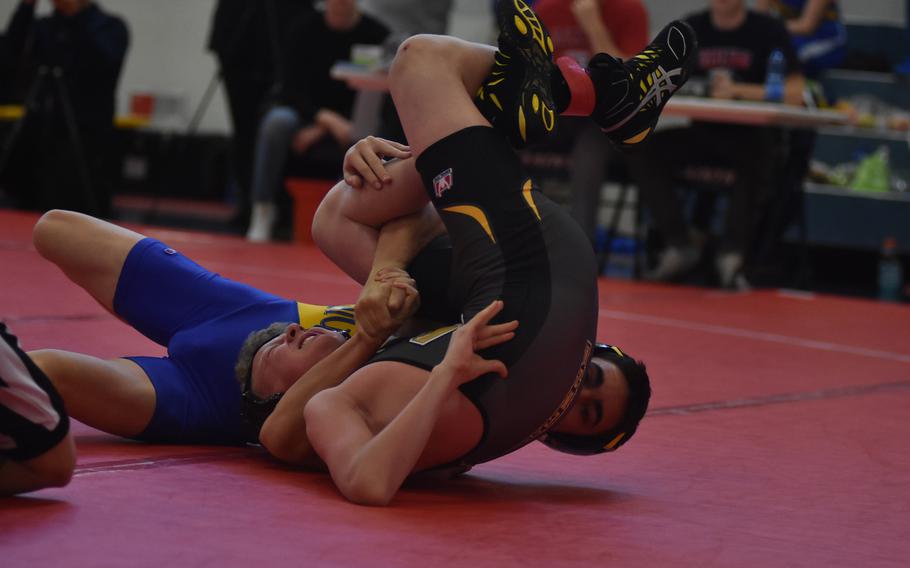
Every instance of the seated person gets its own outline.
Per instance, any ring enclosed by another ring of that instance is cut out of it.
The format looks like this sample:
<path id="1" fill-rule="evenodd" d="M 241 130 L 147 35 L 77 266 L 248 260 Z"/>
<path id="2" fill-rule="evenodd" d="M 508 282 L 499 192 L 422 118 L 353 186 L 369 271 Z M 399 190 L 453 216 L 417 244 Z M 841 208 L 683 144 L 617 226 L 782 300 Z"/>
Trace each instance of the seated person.
<path id="1" fill-rule="evenodd" d="M 386 166 L 395 188 L 374 189 L 370 181 L 378 162 L 365 155 L 357 177 L 346 171 L 348 184 L 335 187 L 324 204 L 341 224 L 314 227 L 318 242 L 345 227 L 369 226 L 375 217 L 419 212 L 431 201 L 453 241 L 452 266 L 448 279 L 449 302 L 462 314 L 463 325 L 451 325 L 414 337 L 394 341 L 338 385 L 301 402 L 293 385 L 261 428 L 260 440 L 277 457 L 299 464 L 318 454 L 340 491 L 352 502 L 387 505 L 407 476 L 417 471 L 449 466 L 461 469 L 507 454 L 537 438 L 572 453 L 593 454 L 613 450 L 629 439 L 646 408 L 649 391 L 643 367 L 619 350 L 602 345 L 590 366 L 597 315 L 596 263 L 587 239 L 565 212 L 534 189 L 509 145 L 531 142 L 554 129 L 556 113 L 584 109 L 621 144 L 634 145 L 648 137 L 668 97 L 658 101 L 636 86 L 659 67 L 668 73 L 667 95 L 682 84 L 695 43 L 694 32 L 684 23 L 670 24 L 646 50 L 650 53 L 625 65 L 606 55 L 595 57 L 587 69 L 558 70 L 552 63 L 552 41 L 532 11 L 519 0 L 497 2 L 500 51 L 446 37 L 416 36 L 403 43 L 390 72 L 391 92 L 415 157 Z M 477 101 L 494 118 L 495 129 L 470 98 L 483 83 L 485 100 Z M 412 181 L 419 175 L 424 189 Z"/>
<path id="2" fill-rule="evenodd" d="M 769 12 L 782 18 L 790 34 L 803 71 L 808 80 L 807 92 L 812 105 L 826 100 L 823 86 L 818 80 L 823 72 L 836 67 L 842 63 L 847 53 L 847 32 L 841 16 L 841 11 L 836 0 L 757 0 L 756 9 Z M 782 184 L 795 184 L 801 187 L 808 171 L 817 136 L 816 129 L 792 129 L 788 137 L 788 161 Z M 789 204 L 784 201 L 779 205 L 786 209 Z M 780 232 L 779 228 L 771 227 L 771 231 Z"/>
<path id="3" fill-rule="evenodd" d="M 361 12 L 354 0 L 327 0 L 324 12 L 308 13 L 294 31 L 284 59 L 285 84 L 279 85 L 278 104 L 266 113 L 260 124 L 256 142 L 252 186 L 252 211 L 247 238 L 253 242 L 270 241 L 278 213 L 275 201 L 282 189 L 289 149 L 293 152 L 292 168 L 307 177 L 335 180 L 339 177 L 338 167 L 348 147 L 353 143 L 351 117 L 356 93 L 343 82 L 330 77 L 330 69 L 336 62 L 349 59 L 352 46 L 356 44 L 382 44 L 389 31 L 375 19 Z"/>
<path id="4" fill-rule="evenodd" d="M 730 191 L 724 227 L 715 263 L 720 283 L 724 287 L 747 287 L 742 271 L 746 254 L 752 240 L 755 227 L 767 202 L 771 184 L 768 173 L 774 169 L 775 149 L 773 133 L 767 129 L 749 126 L 695 122 L 691 127 L 671 129 L 656 133 L 644 151 L 627 156 L 630 172 L 639 189 L 642 201 L 651 214 L 655 226 L 667 245 L 650 277 L 657 280 L 669 281 L 681 278 L 697 265 L 701 257 L 704 238 L 688 226 L 674 186 L 676 179 L 685 167 L 693 164 L 722 165 L 736 171 Z M 687 16 L 686 21 L 694 28 L 699 39 L 699 53 L 693 75 L 710 80 L 710 97 L 726 100 L 764 100 L 768 60 L 773 51 L 779 50 L 784 54 L 788 71 L 783 90 L 783 102 L 801 106 L 804 81 L 789 37 L 781 22 L 771 17 L 748 10 L 744 0 L 710 0 L 710 9 Z"/>
<path id="5" fill-rule="evenodd" d="M 0 496 L 7 496 L 48 487 L 62 487 L 69 483 L 72 476 L 75 460 L 75 447 L 69 431 L 69 420 L 60 397 L 49 380 L 20 348 L 16 337 L 10 333 L 4 324 L 0 322 Z"/>

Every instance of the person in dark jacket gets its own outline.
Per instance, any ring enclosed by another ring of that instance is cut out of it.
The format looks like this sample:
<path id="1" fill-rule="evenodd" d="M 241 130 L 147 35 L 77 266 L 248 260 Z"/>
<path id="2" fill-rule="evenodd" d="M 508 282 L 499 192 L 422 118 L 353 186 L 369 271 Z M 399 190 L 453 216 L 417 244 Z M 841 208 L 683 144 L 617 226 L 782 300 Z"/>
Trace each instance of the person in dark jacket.
<path id="1" fill-rule="evenodd" d="M 208 48 L 215 55 L 226 96 L 233 130 L 231 160 L 233 175 L 238 190 L 236 195 L 238 210 L 234 223 L 239 230 L 244 230 L 249 217 L 249 201 L 256 134 L 259 122 L 273 94 L 281 88 L 286 76 L 282 60 L 290 38 L 291 28 L 314 11 L 313 0 L 218 0 L 212 19 Z"/>
<path id="2" fill-rule="evenodd" d="M 7 26 L 7 49 L 18 70 L 16 81 L 27 105 L 26 120 L 15 142 L 15 160 L 8 157 L 7 163 L 17 166 L 11 190 L 21 207 L 32 208 L 68 207 L 103 215 L 109 212 L 109 151 L 113 130 L 116 90 L 129 44 L 129 29 L 122 19 L 103 10 L 91 0 L 52 0 L 54 11 L 44 18 L 35 16 L 37 0 L 22 0 Z"/>

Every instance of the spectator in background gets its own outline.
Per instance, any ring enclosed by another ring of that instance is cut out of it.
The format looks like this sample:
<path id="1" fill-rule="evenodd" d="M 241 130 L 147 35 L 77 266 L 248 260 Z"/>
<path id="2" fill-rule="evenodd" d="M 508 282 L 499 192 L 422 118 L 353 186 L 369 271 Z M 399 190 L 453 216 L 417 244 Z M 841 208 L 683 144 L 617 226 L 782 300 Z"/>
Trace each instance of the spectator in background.
<path id="1" fill-rule="evenodd" d="M 812 104 L 824 103 L 826 99 L 822 85 L 817 80 L 824 71 L 836 67 L 844 61 L 847 53 L 847 32 L 836 0 L 756 0 L 756 8 L 782 18 L 790 34 L 804 73 L 810 79 L 806 99 Z M 817 136 L 816 129 L 790 130 L 789 143 L 789 162 L 783 183 L 802 184 L 808 171 Z"/>
<path id="2" fill-rule="evenodd" d="M 7 48 L 19 71 L 19 92 L 26 93 L 28 110 L 23 126 L 15 142 L 15 152 L 7 162 L 11 168 L 11 189 L 20 206 L 33 209 L 63 207 L 85 211 L 104 216 L 109 214 L 110 203 L 111 155 L 117 85 L 129 43 L 129 30 L 122 19 L 107 13 L 91 0 L 52 0 L 54 11 L 48 16 L 38 18 L 35 13 L 38 0 L 22 0 L 11 18 L 7 30 Z M 76 131 L 70 129 L 67 106 L 71 109 Z"/>
<path id="3" fill-rule="evenodd" d="M 694 123 L 691 127 L 672 129 L 656 133 L 642 152 L 628 155 L 630 171 L 639 188 L 641 197 L 651 214 L 655 226 L 667 245 L 650 277 L 657 280 L 673 280 L 682 277 L 699 263 L 705 238 L 689 227 L 674 187 L 675 183 L 687 167 L 704 164 L 725 166 L 735 172 L 730 189 L 724 229 L 714 263 L 722 287 L 748 287 L 742 273 L 746 253 L 767 200 L 771 182 L 769 175 L 777 165 L 773 132 L 758 127 L 711 123 Z M 765 83 L 769 58 L 775 50 L 780 50 L 785 57 L 787 73 L 783 90 L 783 103 L 802 105 L 804 81 L 789 35 L 781 22 L 766 15 L 747 10 L 744 0 L 710 0 L 710 9 L 689 16 L 685 19 L 696 31 L 700 46 L 693 78 L 710 79 L 709 93 L 712 98 L 760 101 L 765 99 Z"/>
<path id="4" fill-rule="evenodd" d="M 278 104 L 268 111 L 260 125 L 256 145 L 252 196 L 253 204 L 247 239 L 255 242 L 270 241 L 277 214 L 275 199 L 281 190 L 289 148 L 293 152 L 292 168 L 307 177 L 337 180 L 340 176 L 340 168 L 345 152 L 353 141 L 350 118 L 356 94 L 344 82 L 330 78 L 330 69 L 337 61 L 349 59 L 352 46 L 356 44 L 381 44 L 388 35 L 388 28 L 360 11 L 355 0 L 326 0 L 324 12 L 313 13 L 302 20 L 292 31 L 292 41 L 284 59 L 287 76 L 277 97 Z"/>
<path id="5" fill-rule="evenodd" d="M 554 57 L 568 56 L 574 59 L 584 68 L 595 53 L 604 52 L 621 59 L 627 59 L 642 50 L 649 43 L 648 12 L 640 0 L 539 0 L 535 5 L 535 10 L 550 32 L 557 50 Z M 589 120 L 577 118 L 563 118 L 560 123 L 555 140 L 543 148 L 569 148 L 571 168 L 569 176 L 571 191 L 571 214 L 581 226 L 593 244 L 596 240 L 597 218 L 601 187 L 606 177 L 608 165 L 615 165 L 621 154 L 615 151 L 598 127 Z"/>
<path id="6" fill-rule="evenodd" d="M 223 81 L 232 125 L 232 169 L 236 185 L 237 213 L 234 220 L 235 228 L 244 232 L 250 215 L 250 193 L 256 134 L 259 121 L 272 94 L 279 88 L 287 76 L 280 59 L 290 39 L 290 27 L 306 15 L 313 13 L 313 0 L 218 0 L 213 16 L 208 48 L 216 55 L 220 75 Z"/>
<path id="7" fill-rule="evenodd" d="M 59 487 L 68 484 L 72 476 L 75 462 L 75 446 L 69 430 L 69 420 L 61 398 L 47 377 L 19 347 L 17 338 L 10 333 L 4 324 L 0 322 L 0 496 L 7 496 L 48 487 Z"/>
<path id="8" fill-rule="evenodd" d="M 756 9 L 782 18 L 790 34 L 804 73 L 807 77 L 816 78 L 822 71 L 835 67 L 841 63 L 846 55 L 846 47 L 847 35 L 836 0 L 756 0 Z"/>

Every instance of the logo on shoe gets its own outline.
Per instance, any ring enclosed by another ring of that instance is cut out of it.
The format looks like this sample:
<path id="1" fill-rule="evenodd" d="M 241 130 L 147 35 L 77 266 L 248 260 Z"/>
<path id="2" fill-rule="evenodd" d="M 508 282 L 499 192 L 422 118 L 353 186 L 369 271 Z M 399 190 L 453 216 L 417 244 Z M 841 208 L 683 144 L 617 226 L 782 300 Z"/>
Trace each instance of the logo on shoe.
<path id="1" fill-rule="evenodd" d="M 452 188 L 453 184 L 453 172 L 452 168 L 449 168 L 444 171 L 435 177 L 433 181 L 434 191 L 437 198 L 441 198 L 444 193 Z"/>
<path id="2" fill-rule="evenodd" d="M 681 74 L 681 69 L 674 69 L 668 72 L 658 65 L 658 68 L 647 77 L 647 87 L 643 81 L 640 85 L 644 94 L 644 99 L 648 100 L 656 98 L 658 104 L 669 98 L 678 87 L 671 81 L 671 77 Z"/>

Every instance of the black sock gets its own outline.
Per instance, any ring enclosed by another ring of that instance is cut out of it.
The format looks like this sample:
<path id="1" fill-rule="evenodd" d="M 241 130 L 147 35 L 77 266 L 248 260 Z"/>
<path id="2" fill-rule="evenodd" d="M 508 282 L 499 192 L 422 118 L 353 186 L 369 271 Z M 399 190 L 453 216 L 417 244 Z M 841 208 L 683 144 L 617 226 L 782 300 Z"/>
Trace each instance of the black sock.
<path id="1" fill-rule="evenodd" d="M 553 72 L 551 75 L 551 86 L 556 106 L 556 115 L 562 114 L 569 105 L 571 101 L 571 92 L 567 83 L 560 69 L 554 66 Z"/>

